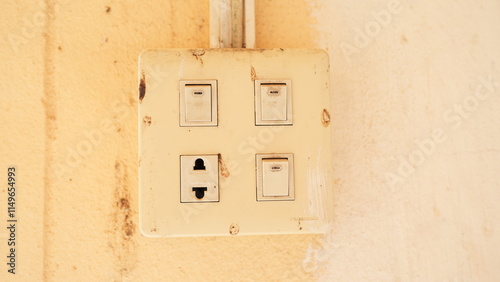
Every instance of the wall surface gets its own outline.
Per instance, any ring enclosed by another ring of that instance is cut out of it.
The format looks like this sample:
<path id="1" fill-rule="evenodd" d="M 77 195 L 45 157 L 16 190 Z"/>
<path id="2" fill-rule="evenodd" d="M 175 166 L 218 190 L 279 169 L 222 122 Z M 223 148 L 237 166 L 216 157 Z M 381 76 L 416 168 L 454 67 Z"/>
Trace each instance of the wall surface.
<path id="1" fill-rule="evenodd" d="M 141 50 L 149 48 L 209 48 L 209 0 L 144 1 L 92 0 L 86 1 L 46 0 L 42 1 L 3 1 L 0 11 L 0 122 L 0 180 L 0 250 L 0 281 L 9 281 L 333 281 L 498 281 L 500 277 L 500 73 L 500 2 L 495 0 L 399 1 L 256 0 L 256 40 L 258 48 L 324 48 L 331 58 L 332 120 L 335 183 L 334 222 L 331 233 L 326 236 L 305 235 L 153 239 L 142 237 L 137 230 L 137 58 Z M 17 206 L 16 275 L 7 273 L 7 169 L 16 166 Z"/>

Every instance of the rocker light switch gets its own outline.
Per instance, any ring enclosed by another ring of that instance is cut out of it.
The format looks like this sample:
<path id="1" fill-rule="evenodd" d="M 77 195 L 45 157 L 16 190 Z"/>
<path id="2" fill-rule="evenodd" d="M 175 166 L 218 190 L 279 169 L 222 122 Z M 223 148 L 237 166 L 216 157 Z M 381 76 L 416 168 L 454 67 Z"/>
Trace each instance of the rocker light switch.
<path id="1" fill-rule="evenodd" d="M 288 196 L 289 192 L 288 187 L 289 174 L 288 159 L 263 159 L 262 163 L 263 185 L 262 183 L 263 196 Z"/>
<path id="2" fill-rule="evenodd" d="M 261 84 L 261 93 L 261 117 L 263 121 L 286 121 L 287 117 L 287 97 L 286 84 Z"/>
<path id="3" fill-rule="evenodd" d="M 257 201 L 270 201 L 293 200 L 295 199 L 294 186 L 293 163 L 293 154 L 257 154 L 256 157 L 257 181 Z"/>
<path id="4" fill-rule="evenodd" d="M 256 125 L 292 125 L 292 101 L 291 80 L 255 80 L 255 111 Z"/>
<path id="5" fill-rule="evenodd" d="M 206 80 L 190 81 L 184 80 L 186 81 L 180 81 L 180 126 L 217 126 L 217 80 Z"/>

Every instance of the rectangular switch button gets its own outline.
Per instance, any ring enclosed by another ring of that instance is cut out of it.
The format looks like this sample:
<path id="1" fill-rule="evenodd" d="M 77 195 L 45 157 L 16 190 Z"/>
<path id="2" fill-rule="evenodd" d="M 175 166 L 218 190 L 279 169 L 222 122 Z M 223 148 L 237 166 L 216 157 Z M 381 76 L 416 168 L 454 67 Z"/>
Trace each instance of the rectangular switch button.
<path id="1" fill-rule="evenodd" d="M 262 84 L 260 94 L 261 92 L 261 105 L 262 121 L 287 121 L 287 89 L 286 84 L 282 84 Z"/>
<path id="2" fill-rule="evenodd" d="M 217 117 L 217 80 L 180 80 L 180 106 L 179 113 L 180 115 L 179 126 L 218 126 Z"/>
<path id="3" fill-rule="evenodd" d="M 210 122 L 212 117 L 211 108 L 211 85 L 185 85 L 185 102 L 186 122 Z"/>
<path id="4" fill-rule="evenodd" d="M 285 80 L 280 79 L 276 80 L 254 80 L 255 94 L 255 125 L 261 126 L 264 125 L 293 125 L 292 104 L 292 89 L 291 80 Z"/>
<path id="5" fill-rule="evenodd" d="M 283 158 L 281 159 L 263 159 L 262 162 L 263 176 L 262 191 L 264 197 L 273 196 L 289 196 L 289 166 L 288 159 Z"/>

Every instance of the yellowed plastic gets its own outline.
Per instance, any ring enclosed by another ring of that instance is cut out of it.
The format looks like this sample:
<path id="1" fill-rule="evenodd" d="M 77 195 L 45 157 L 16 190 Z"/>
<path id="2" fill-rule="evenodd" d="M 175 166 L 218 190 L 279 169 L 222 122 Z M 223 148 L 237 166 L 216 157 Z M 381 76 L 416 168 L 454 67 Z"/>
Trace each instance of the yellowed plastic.
<path id="1" fill-rule="evenodd" d="M 323 50 L 243 49 L 172 49 L 144 51 L 140 57 L 139 75 L 140 83 L 139 126 L 139 157 L 140 229 L 143 235 L 152 237 L 266 234 L 321 233 L 327 231 L 331 217 L 332 188 L 330 115 L 329 110 L 329 57 Z M 202 155 L 219 154 L 219 202 L 180 203 L 180 155 Z M 179 127 L 179 80 L 211 80 L 217 80 L 218 103 L 218 127 Z M 294 154 L 294 177 L 295 201 L 256 201 L 256 154 Z M 293 125 L 259 126 L 255 124 L 254 80 L 292 80 Z"/>

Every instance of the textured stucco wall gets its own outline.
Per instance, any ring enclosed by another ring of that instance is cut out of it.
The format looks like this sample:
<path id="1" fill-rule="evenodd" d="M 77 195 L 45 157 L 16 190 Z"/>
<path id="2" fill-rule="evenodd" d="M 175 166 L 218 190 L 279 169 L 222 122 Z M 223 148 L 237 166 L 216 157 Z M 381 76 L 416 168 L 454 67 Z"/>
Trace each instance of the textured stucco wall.
<path id="1" fill-rule="evenodd" d="M 0 61 L 1 181 L 5 182 L 6 168 L 14 164 L 18 170 L 19 231 L 18 274 L 8 277 L 4 260 L 7 251 L 5 227 L 0 229 L 0 281 L 92 281 L 269 280 L 488 281 L 497 281 L 500 276 L 500 122 L 500 37 L 500 2 L 493 0 L 471 1 L 396 1 L 256 0 L 257 48 L 324 48 L 331 57 L 332 118 L 335 179 L 334 222 L 332 233 L 325 237 L 308 235 L 150 239 L 142 237 L 137 230 L 137 55 L 145 48 L 208 48 L 209 3 L 205 0 L 172 1 L 48 0 L 43 1 L 4 1 L 0 10 Z M 0 226 L 6 221 L 5 186 L 3 182 L 0 191 Z"/>

